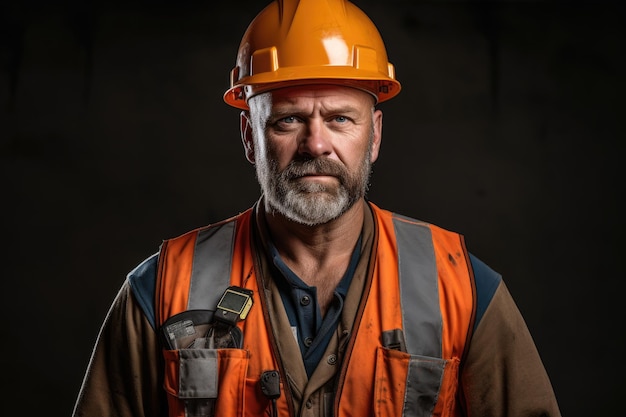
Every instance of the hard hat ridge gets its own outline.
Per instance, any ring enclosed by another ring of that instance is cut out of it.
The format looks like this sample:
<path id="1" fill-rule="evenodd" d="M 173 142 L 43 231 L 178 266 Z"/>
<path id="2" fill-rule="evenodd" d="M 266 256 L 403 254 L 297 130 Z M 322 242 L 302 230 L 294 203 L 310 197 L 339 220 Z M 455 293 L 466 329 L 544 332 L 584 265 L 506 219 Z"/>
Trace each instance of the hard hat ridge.
<path id="1" fill-rule="evenodd" d="M 289 29 L 297 16 L 307 23 L 307 18 L 314 15 L 323 16 L 323 19 L 332 18 L 333 15 L 338 15 L 345 16 L 346 12 L 346 0 L 276 0 L 280 15 L 281 27 Z M 313 23 L 311 20 L 309 23 Z"/>

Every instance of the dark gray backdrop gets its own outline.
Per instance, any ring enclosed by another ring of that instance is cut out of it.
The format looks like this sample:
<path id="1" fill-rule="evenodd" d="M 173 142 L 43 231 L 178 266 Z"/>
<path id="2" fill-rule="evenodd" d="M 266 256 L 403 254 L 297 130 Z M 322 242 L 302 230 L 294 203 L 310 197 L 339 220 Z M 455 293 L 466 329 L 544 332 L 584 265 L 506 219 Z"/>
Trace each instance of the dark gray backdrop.
<path id="1" fill-rule="evenodd" d="M 221 102 L 242 33 L 266 1 L 130 1 L 104 2 L 15 0 L 0 5 L 0 157 L 3 179 L 3 257 L 2 325 L 3 415 L 70 415 L 101 322 L 126 273 L 158 248 L 161 240 L 247 209 L 259 195 L 251 166 L 245 161 L 238 135 L 238 112 Z M 379 26 L 404 89 L 396 99 L 384 104 L 384 138 L 381 157 L 375 165 L 369 197 L 379 205 L 465 234 L 469 249 L 502 274 L 527 321 L 552 380 L 565 416 L 624 415 L 624 315 L 619 284 L 624 278 L 622 165 L 624 161 L 624 6 L 617 2 L 354 0 Z"/>

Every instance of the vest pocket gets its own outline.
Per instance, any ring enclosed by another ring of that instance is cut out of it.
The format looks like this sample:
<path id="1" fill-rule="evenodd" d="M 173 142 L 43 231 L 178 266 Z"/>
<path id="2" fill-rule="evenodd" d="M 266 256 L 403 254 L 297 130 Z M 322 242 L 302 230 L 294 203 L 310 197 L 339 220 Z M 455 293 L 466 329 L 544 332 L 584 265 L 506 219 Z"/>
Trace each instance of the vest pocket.
<path id="1" fill-rule="evenodd" d="M 374 414 L 379 417 L 397 416 L 412 417 L 422 417 L 440 415 L 448 415 L 448 411 L 453 407 L 456 385 L 450 385 L 457 380 L 458 359 L 447 360 L 443 359 L 410 354 L 395 350 L 379 347 L 377 352 L 374 393 Z"/>
<path id="2" fill-rule="evenodd" d="M 171 415 L 183 415 L 196 417 L 209 417 L 230 414 L 239 415 L 243 414 L 245 380 L 249 358 L 248 352 L 241 349 L 179 349 L 179 350 L 164 350 L 165 366 L 164 388 L 168 394 L 168 402 Z"/>

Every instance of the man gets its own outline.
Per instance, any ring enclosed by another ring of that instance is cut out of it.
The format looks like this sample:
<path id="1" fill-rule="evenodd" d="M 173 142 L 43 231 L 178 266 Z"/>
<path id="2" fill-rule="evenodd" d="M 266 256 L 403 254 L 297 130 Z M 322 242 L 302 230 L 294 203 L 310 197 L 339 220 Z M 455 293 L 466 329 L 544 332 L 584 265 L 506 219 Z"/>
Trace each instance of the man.
<path id="1" fill-rule="evenodd" d="M 548 377 L 527 328 L 500 276 L 467 251 L 461 235 L 384 210 L 365 199 L 372 163 L 378 158 L 382 136 L 382 113 L 375 105 L 396 95 L 401 89 L 375 26 L 355 5 L 343 0 L 283 0 L 268 5 L 250 25 L 243 38 L 225 102 L 241 110 L 241 135 L 246 157 L 254 165 L 263 195 L 251 209 L 234 217 L 163 242 L 158 252 L 130 272 L 103 325 L 74 412 L 74 416 L 367 416 L 560 416 L 559 409 Z"/>

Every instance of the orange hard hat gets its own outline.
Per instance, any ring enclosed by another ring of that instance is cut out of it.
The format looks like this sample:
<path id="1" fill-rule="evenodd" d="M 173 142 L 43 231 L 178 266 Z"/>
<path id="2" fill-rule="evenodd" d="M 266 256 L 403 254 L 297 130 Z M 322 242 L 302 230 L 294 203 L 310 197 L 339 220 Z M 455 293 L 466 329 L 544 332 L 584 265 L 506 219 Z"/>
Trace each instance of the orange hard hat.
<path id="1" fill-rule="evenodd" d="M 247 100 L 254 95 L 277 88 L 314 83 L 335 84 L 353 87 L 369 92 L 380 102 L 387 100 L 398 94 L 401 88 L 400 83 L 396 80 L 394 67 L 388 60 L 384 43 L 376 26 L 362 10 L 347 0 L 276 0 L 264 8 L 249 25 L 240 43 L 236 64 L 230 75 L 231 87 L 224 93 L 224 99 L 227 104 L 240 109 L 248 109 Z"/>

